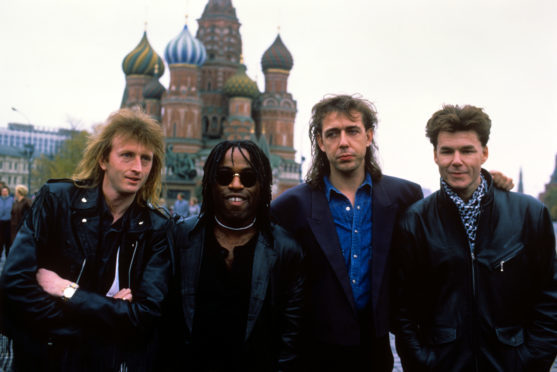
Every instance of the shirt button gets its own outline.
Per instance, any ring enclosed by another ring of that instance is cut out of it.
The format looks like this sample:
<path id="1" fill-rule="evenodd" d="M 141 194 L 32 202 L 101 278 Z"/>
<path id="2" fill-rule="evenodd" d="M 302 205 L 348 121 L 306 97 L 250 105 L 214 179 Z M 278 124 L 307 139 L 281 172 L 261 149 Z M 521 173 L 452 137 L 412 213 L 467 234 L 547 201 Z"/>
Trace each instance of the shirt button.
<path id="1" fill-rule="evenodd" d="M 356 282 L 355 278 L 354 280 L 353 278 L 352 283 L 355 284 Z"/>
<path id="2" fill-rule="evenodd" d="M 358 233 L 358 230 L 356 229 L 353 231 L 356 233 Z"/>
<path id="3" fill-rule="evenodd" d="M 350 211 L 350 207 L 347 206 L 346 209 L 346 211 Z"/>
<path id="4" fill-rule="evenodd" d="M 356 208 L 359 210 L 360 208 L 359 204 Z"/>
<path id="5" fill-rule="evenodd" d="M 358 256 L 359 255 L 355 254 L 354 253 L 353 258 L 357 258 Z"/>

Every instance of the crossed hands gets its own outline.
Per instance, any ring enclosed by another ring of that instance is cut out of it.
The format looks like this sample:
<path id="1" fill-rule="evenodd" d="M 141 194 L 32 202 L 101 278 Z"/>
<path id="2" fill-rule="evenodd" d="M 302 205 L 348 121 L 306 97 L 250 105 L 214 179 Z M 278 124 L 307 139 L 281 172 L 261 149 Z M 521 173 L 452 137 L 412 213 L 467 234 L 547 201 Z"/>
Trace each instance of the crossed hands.
<path id="1" fill-rule="evenodd" d="M 39 268 L 36 274 L 36 279 L 38 283 L 43 290 L 50 295 L 58 298 L 62 298 L 64 289 L 73 282 L 62 278 L 56 273 L 50 270 L 42 268 Z M 133 299 L 131 289 L 125 288 L 114 294 L 113 298 L 118 299 L 129 301 L 131 302 Z"/>

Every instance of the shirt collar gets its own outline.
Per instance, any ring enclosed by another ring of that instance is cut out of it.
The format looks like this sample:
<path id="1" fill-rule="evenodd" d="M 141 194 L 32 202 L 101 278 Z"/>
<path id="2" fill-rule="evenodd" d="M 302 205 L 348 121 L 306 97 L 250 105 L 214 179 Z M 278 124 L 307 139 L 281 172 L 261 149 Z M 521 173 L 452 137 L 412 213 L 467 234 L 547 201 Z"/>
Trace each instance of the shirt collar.
<path id="1" fill-rule="evenodd" d="M 324 177 L 325 193 L 328 201 L 330 201 L 332 196 L 333 192 L 339 195 L 343 195 L 336 187 L 332 185 L 328 176 L 329 175 L 325 176 Z M 358 187 L 358 191 L 366 186 L 370 191 L 372 187 L 372 180 L 370 174 L 366 172 L 364 180 L 360 186 Z"/>

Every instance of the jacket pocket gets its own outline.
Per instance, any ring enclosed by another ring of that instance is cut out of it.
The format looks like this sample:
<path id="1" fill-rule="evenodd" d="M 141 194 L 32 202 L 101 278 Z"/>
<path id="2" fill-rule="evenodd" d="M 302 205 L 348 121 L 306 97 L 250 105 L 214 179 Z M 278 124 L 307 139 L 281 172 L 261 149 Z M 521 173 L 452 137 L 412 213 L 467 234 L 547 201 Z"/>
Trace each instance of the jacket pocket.
<path id="1" fill-rule="evenodd" d="M 447 327 L 432 327 L 427 330 L 425 335 L 428 343 L 432 345 L 440 345 L 452 342 L 456 340 L 456 329 Z"/>
<path id="2" fill-rule="evenodd" d="M 496 334 L 499 341 L 504 344 L 513 347 L 521 346 L 524 342 L 524 335 L 523 328 L 519 326 L 513 326 L 509 327 L 496 328 Z"/>
<path id="3" fill-rule="evenodd" d="M 505 253 L 499 257 L 494 260 L 491 264 L 491 268 L 496 271 L 504 271 L 504 265 L 516 257 L 523 251 L 524 245 L 522 242 L 516 242 L 507 248 Z"/>

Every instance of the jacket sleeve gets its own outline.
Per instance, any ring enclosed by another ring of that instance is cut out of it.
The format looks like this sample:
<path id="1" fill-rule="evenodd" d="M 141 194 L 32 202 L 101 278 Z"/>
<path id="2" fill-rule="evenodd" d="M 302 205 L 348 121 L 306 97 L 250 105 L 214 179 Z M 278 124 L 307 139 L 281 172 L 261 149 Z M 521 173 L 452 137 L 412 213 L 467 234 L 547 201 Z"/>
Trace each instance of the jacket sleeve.
<path id="1" fill-rule="evenodd" d="M 14 241 L 3 271 L 2 278 L 3 294 L 7 305 L 11 309 L 10 313 L 24 321 L 36 325 L 40 323 L 41 328 L 52 331 L 59 327 L 64 319 L 61 302 L 44 292 L 37 282 L 35 276 L 38 269 L 38 249 L 49 250 L 48 244 L 41 246 L 42 242 L 48 242 L 51 229 L 48 228 L 49 222 L 56 218 L 56 199 L 45 186 L 41 190 L 37 196 L 30 213 L 26 217 Z M 10 323 L 10 318 L 5 321 Z"/>
<path id="2" fill-rule="evenodd" d="M 166 228 L 152 231 L 146 234 L 147 238 L 143 244 L 143 262 L 138 263 L 141 271 L 137 283 L 131 285 L 133 301 L 126 301 L 109 297 L 82 289 L 78 289 L 69 301 L 63 304 L 64 310 L 90 328 L 95 325 L 109 329 L 112 333 L 123 332 L 129 337 L 129 332 L 145 333 L 149 331 L 155 321 L 161 317 L 163 302 L 167 296 L 172 266 Z"/>
<path id="3" fill-rule="evenodd" d="M 278 362 L 280 371 L 285 371 L 298 370 L 300 365 L 300 354 L 304 308 L 305 296 L 305 271 L 303 267 L 303 253 L 301 247 L 292 240 L 292 247 L 285 261 L 281 263 L 283 271 L 287 280 L 284 296 L 284 305 L 281 310 L 280 319 L 280 343 L 279 358 Z"/>
<path id="4" fill-rule="evenodd" d="M 555 236 L 548 210 L 544 207 L 541 211 L 538 221 L 538 239 L 535 243 L 538 254 L 535 260 L 537 267 L 531 275 L 537 276 L 540 290 L 533 305 L 531 320 L 526 329 L 526 334 L 523 352 L 527 354 L 525 358 L 527 367 L 531 370 L 548 370 L 551 366 L 557 353 L 557 266 Z"/>
<path id="5" fill-rule="evenodd" d="M 427 353 L 424 346 L 420 340 L 420 327 L 419 323 L 420 315 L 416 305 L 423 301 L 420 295 L 422 286 L 420 279 L 423 266 L 422 260 L 423 256 L 419 251 L 420 247 L 418 232 L 411 229 L 409 221 L 410 217 L 406 213 L 397 226 L 395 230 L 393 246 L 392 281 L 391 291 L 393 310 L 392 327 L 396 337 L 396 347 L 404 368 L 410 370 L 421 370 L 425 365 Z"/>

